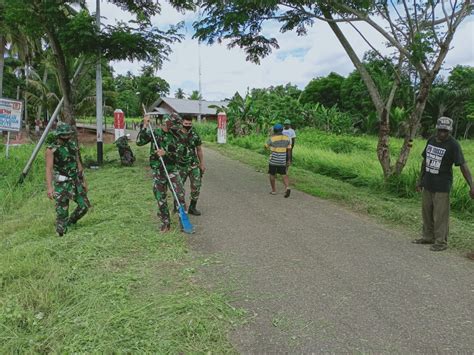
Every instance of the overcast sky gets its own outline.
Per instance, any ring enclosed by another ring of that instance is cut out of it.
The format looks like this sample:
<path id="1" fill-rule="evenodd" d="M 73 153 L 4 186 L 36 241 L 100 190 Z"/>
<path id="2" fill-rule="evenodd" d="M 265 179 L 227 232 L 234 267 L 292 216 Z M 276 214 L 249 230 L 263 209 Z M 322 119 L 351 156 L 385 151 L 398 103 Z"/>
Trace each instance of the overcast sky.
<path id="1" fill-rule="evenodd" d="M 293 32 L 280 34 L 278 24 L 266 26 L 266 31 L 278 40 L 280 48 L 261 61 L 260 65 L 246 62 L 244 52 L 237 48 L 229 49 L 223 44 L 210 46 L 204 44 L 200 45 L 202 80 L 202 92 L 205 100 L 219 100 L 230 97 L 237 91 L 244 95 L 248 88 L 260 88 L 283 84 L 290 82 L 303 89 L 312 78 L 326 75 L 333 71 L 345 76 L 355 69 L 348 57 L 327 24 L 318 21 L 314 27 L 309 29 L 307 36 L 299 37 Z M 173 52 L 157 75 L 165 79 L 171 86 L 170 96 L 174 96 L 176 89 L 181 88 L 188 94 L 198 89 L 198 41 L 192 39 L 193 32 L 191 24 L 198 14 L 192 13 L 181 14 L 164 2 L 161 15 L 153 18 L 153 24 L 161 29 L 165 29 L 170 25 L 184 20 L 186 25 L 185 39 L 180 43 L 171 45 Z M 474 16 L 470 16 L 459 28 L 452 43 L 452 48 L 447 57 L 444 67 L 446 73 L 454 66 L 458 64 L 474 66 Z M 101 12 L 103 23 L 112 23 L 117 20 L 128 21 L 131 17 L 106 1 L 102 1 Z M 361 55 L 370 48 L 351 27 L 340 25 L 356 50 Z M 112 62 L 116 74 L 124 74 L 128 71 L 138 74 L 143 63 L 137 62 Z M 359 24 L 359 28 L 367 37 L 376 42 L 384 43 L 377 33 Z M 87 0 L 90 11 L 95 13 L 95 0 Z"/>

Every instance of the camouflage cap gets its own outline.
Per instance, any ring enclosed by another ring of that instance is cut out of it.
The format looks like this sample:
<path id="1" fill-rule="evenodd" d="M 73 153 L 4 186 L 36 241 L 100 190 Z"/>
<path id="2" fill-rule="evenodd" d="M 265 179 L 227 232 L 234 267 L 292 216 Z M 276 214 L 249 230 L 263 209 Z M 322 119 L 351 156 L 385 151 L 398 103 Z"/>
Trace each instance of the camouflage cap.
<path id="1" fill-rule="evenodd" d="M 291 120 L 287 119 L 285 119 L 283 123 L 285 124 L 283 125 L 291 125 Z"/>
<path id="2" fill-rule="evenodd" d="M 57 126 L 55 133 L 56 136 L 69 135 L 74 134 L 74 130 L 73 130 L 72 126 L 66 123 L 64 123 L 62 124 Z"/>
<path id="3" fill-rule="evenodd" d="M 180 128 L 181 124 L 182 126 L 182 118 L 178 114 L 173 112 L 174 113 L 171 113 L 169 120 L 170 120 L 174 128 Z"/>

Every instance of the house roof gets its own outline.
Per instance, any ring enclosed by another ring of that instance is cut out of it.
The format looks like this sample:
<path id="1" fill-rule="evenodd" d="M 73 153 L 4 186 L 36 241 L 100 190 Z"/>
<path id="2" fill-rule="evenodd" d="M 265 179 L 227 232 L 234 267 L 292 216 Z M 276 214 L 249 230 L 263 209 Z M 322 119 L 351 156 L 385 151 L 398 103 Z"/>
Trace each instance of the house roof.
<path id="1" fill-rule="evenodd" d="M 180 99 L 175 98 L 161 97 L 152 106 L 152 111 L 157 111 L 160 109 L 164 110 L 161 106 L 163 102 L 165 103 L 175 110 L 178 114 L 209 115 L 217 115 L 217 109 L 208 107 L 213 105 L 218 106 L 227 106 L 229 101 L 215 101 Z M 199 102 L 201 102 L 201 111 L 199 108 Z"/>

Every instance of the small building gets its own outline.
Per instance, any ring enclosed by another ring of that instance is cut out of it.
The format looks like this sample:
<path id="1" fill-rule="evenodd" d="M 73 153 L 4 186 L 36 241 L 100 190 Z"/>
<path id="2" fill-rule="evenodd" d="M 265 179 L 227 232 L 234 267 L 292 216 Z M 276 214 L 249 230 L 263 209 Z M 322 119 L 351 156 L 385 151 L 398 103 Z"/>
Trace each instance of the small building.
<path id="1" fill-rule="evenodd" d="M 154 116 L 161 119 L 165 115 L 169 115 L 172 113 L 176 113 L 183 117 L 191 117 L 196 118 L 200 115 L 202 120 L 210 120 L 217 121 L 218 107 L 227 107 L 229 101 L 215 101 L 197 100 L 181 99 L 165 97 L 160 97 L 149 109 L 149 113 Z"/>

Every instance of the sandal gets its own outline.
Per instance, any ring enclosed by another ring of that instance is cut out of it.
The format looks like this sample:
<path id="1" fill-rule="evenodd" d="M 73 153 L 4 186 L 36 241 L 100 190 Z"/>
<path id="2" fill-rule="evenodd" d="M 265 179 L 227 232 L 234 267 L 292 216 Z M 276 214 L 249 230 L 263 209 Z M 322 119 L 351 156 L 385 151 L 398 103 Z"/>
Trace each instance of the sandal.
<path id="1" fill-rule="evenodd" d="M 288 198 L 290 196 L 291 190 L 292 189 L 286 189 L 284 196 L 286 198 Z"/>

